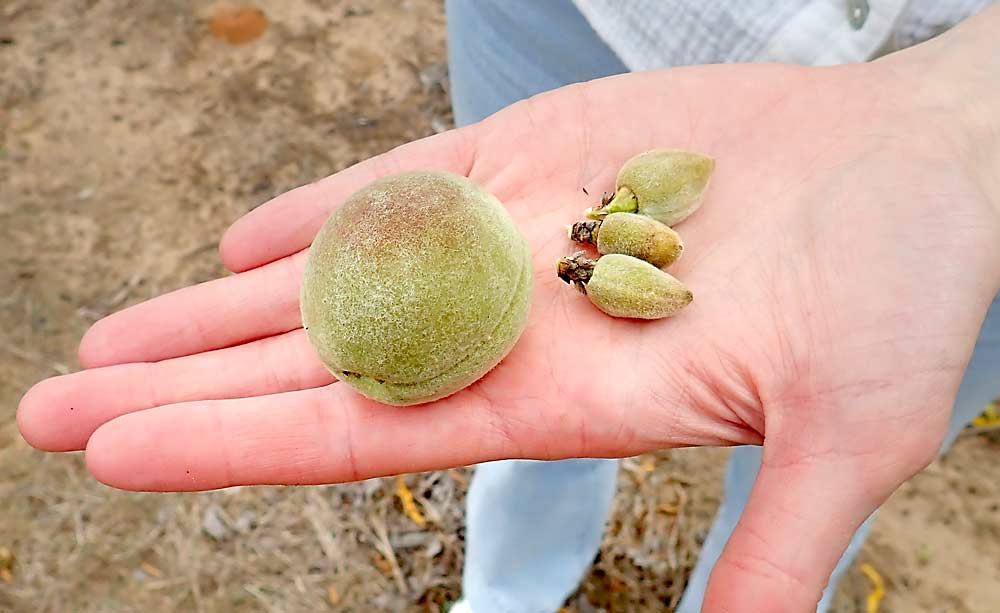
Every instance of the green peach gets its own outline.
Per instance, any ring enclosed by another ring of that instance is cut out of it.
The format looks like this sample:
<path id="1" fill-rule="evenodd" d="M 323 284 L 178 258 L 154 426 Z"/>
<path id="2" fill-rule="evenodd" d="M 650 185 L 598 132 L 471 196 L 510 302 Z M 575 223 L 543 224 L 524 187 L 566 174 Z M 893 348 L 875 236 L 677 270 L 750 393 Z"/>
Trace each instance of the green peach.
<path id="1" fill-rule="evenodd" d="M 619 171 L 616 182 L 616 192 L 613 198 L 598 209 L 588 209 L 587 216 L 595 220 L 615 212 L 631 212 L 648 216 L 668 226 L 673 226 L 685 219 L 700 207 L 703 195 L 715 168 L 715 160 L 704 155 L 679 149 L 655 149 L 635 156 L 625 162 Z"/>
<path id="2" fill-rule="evenodd" d="M 693 294 L 683 283 L 671 275 L 647 262 L 627 255 L 617 254 L 606 255 L 594 260 L 586 258 L 582 251 L 569 257 L 560 259 L 557 267 L 560 278 L 569 283 L 575 283 L 597 308 L 609 315 L 622 318 L 659 319 L 672 316 L 692 302 Z"/>
<path id="3" fill-rule="evenodd" d="M 676 231 L 652 218 L 632 213 L 613 213 L 600 220 L 589 220 L 575 223 L 570 230 L 570 238 L 581 243 L 595 245 L 601 255 L 614 254 L 629 255 L 646 261 L 659 268 L 666 268 L 680 258 L 684 247 L 682 239 Z"/>
<path id="4" fill-rule="evenodd" d="M 528 244 L 498 199 L 465 177 L 445 172 L 417 171 L 387 176 L 359 189 L 332 213 L 309 248 L 301 289 L 301 316 L 310 342 L 331 374 L 373 400 L 399 406 L 425 403 L 451 395 L 481 378 L 509 353 L 525 328 L 533 289 L 533 274 Z"/>

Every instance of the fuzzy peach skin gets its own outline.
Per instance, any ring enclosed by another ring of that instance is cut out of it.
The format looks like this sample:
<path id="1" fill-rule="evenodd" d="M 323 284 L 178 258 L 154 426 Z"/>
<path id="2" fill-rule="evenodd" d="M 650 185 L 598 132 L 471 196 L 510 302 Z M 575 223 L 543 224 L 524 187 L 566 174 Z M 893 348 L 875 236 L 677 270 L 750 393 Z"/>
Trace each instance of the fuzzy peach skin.
<path id="1" fill-rule="evenodd" d="M 310 247 L 301 290 L 302 319 L 308 338 L 331 373 L 366 396 L 384 403 L 402 406 L 429 402 L 455 393 L 482 377 L 508 354 L 526 326 L 533 284 L 531 255 L 526 240 L 497 198 L 465 177 L 453 173 L 413 171 L 383 177 L 349 196 L 327 220 Z"/>
<path id="2" fill-rule="evenodd" d="M 659 148 L 640 153 L 627 160 L 619 170 L 616 180 L 616 192 L 614 198 L 605 206 L 595 211 L 589 211 L 587 215 L 598 219 L 609 213 L 620 212 L 631 212 L 647 216 L 669 226 L 677 225 L 696 211 L 700 206 L 716 166 L 715 159 L 697 152 L 670 148 Z"/>
<path id="3" fill-rule="evenodd" d="M 683 241 L 678 233 L 664 224 L 644 215 L 623 212 L 610 214 L 602 220 L 596 231 L 597 236 L 596 247 L 601 255 L 616 254 L 629 255 L 646 261 L 658 268 L 667 268 L 681 257 L 683 250 Z"/>
<path id="4" fill-rule="evenodd" d="M 591 302 L 602 311 L 615 317 L 642 319 L 660 319 L 673 316 L 692 302 L 693 293 L 676 278 L 646 261 L 631 256 L 619 254 L 603 255 L 597 260 L 586 288 L 586 293 Z"/>

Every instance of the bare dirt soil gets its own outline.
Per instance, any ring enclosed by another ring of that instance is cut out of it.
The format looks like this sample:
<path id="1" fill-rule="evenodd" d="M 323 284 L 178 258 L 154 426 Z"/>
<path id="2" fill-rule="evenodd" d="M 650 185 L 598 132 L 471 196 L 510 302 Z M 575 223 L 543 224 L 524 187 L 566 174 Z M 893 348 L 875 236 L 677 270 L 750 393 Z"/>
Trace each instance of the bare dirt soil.
<path id="1" fill-rule="evenodd" d="M 209 24 L 216 5 L 192 0 L 0 0 L 0 610 L 22 612 L 212 611 L 441 611 L 459 594 L 464 494 L 471 472 L 467 469 L 404 476 L 428 524 L 422 528 L 403 512 L 396 478 L 340 486 L 238 488 L 200 494 L 136 494 L 110 490 L 88 477 L 79 454 L 48 455 L 29 449 L 13 427 L 16 402 L 33 381 L 76 369 L 75 346 L 85 328 L 105 314 L 170 290 L 225 274 L 215 255 L 219 233 L 239 215 L 282 192 L 449 125 L 443 14 L 441 0 L 298 0 L 257 2 L 269 25 L 262 36 L 239 46 L 213 37 Z M 1000 611 L 1000 484 L 996 476 L 1000 436 L 987 432 L 964 435 L 948 456 L 902 487 L 880 515 L 859 563 L 869 564 L 886 579 L 882 613 Z M 681 592 L 720 497 L 725 450 L 684 450 L 628 459 L 624 463 L 614 515 L 593 571 L 567 605 L 567 611 L 669 611 Z M 837 612 L 864 611 L 870 581 L 854 567 L 838 593 Z"/>

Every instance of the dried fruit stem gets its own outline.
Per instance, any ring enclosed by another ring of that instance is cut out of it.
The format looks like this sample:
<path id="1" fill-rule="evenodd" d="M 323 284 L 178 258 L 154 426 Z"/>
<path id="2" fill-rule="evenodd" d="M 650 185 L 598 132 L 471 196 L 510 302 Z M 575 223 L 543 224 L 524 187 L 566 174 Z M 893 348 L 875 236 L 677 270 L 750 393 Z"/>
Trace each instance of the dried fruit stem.
<path id="1" fill-rule="evenodd" d="M 574 223 L 570 228 L 569 233 L 569 238 L 576 242 L 596 246 L 597 240 L 597 235 L 602 222 L 599 220 L 588 220 Z"/>
<path id="2" fill-rule="evenodd" d="M 634 213 L 638 211 L 638 200 L 634 193 L 627 187 L 622 186 L 618 189 L 614 197 L 608 202 L 598 209 L 587 209 L 586 216 L 592 219 L 602 219 L 609 214 L 620 212 Z"/>
<path id="3" fill-rule="evenodd" d="M 590 279 L 597 260 L 587 258 L 585 252 L 581 251 L 567 257 L 560 258 L 557 264 L 557 273 L 560 279 L 567 283 L 574 284 L 580 292 L 586 294 L 586 284 Z"/>

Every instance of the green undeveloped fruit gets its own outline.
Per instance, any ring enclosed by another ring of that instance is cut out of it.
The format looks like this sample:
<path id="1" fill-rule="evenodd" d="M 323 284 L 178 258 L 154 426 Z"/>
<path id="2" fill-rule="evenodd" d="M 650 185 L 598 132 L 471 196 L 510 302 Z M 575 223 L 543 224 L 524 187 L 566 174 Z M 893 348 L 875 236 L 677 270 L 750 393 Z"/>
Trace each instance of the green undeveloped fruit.
<path id="1" fill-rule="evenodd" d="M 704 193 L 715 166 L 714 160 L 704 155 L 678 149 L 657 149 L 640 154 L 626 161 L 618 173 L 615 196 L 598 209 L 588 209 L 586 215 L 593 219 L 601 219 L 609 214 L 617 212 L 630 212 L 645 215 L 669 226 L 679 223 L 699 208 Z"/>
<path id="2" fill-rule="evenodd" d="M 582 251 L 570 257 L 561 258 L 558 263 L 558 275 L 568 283 L 573 283 L 586 294 L 592 303 L 604 312 L 615 317 L 646 319 L 658 319 L 672 316 L 693 301 L 693 294 L 684 284 L 671 275 L 649 263 L 627 255 L 613 254 L 603 256 L 596 260 L 586 258 Z"/>
<path id="3" fill-rule="evenodd" d="M 570 229 L 570 238 L 575 241 L 596 246 L 601 255 L 614 254 L 629 255 L 646 261 L 659 268 L 664 268 L 675 262 L 682 255 L 683 243 L 679 234 L 667 226 L 649 217 L 631 213 L 612 213 L 603 219 L 577 222 Z"/>
<path id="4" fill-rule="evenodd" d="M 392 405 L 420 404 L 448 396 L 478 380 L 508 354 L 523 331 L 529 311 L 533 281 L 531 256 L 527 243 L 498 199 L 463 176 L 440 172 L 407 172 L 379 179 L 350 196 L 328 219 L 309 249 L 301 292 L 302 321 L 312 345 L 330 372 L 368 397 Z"/>

